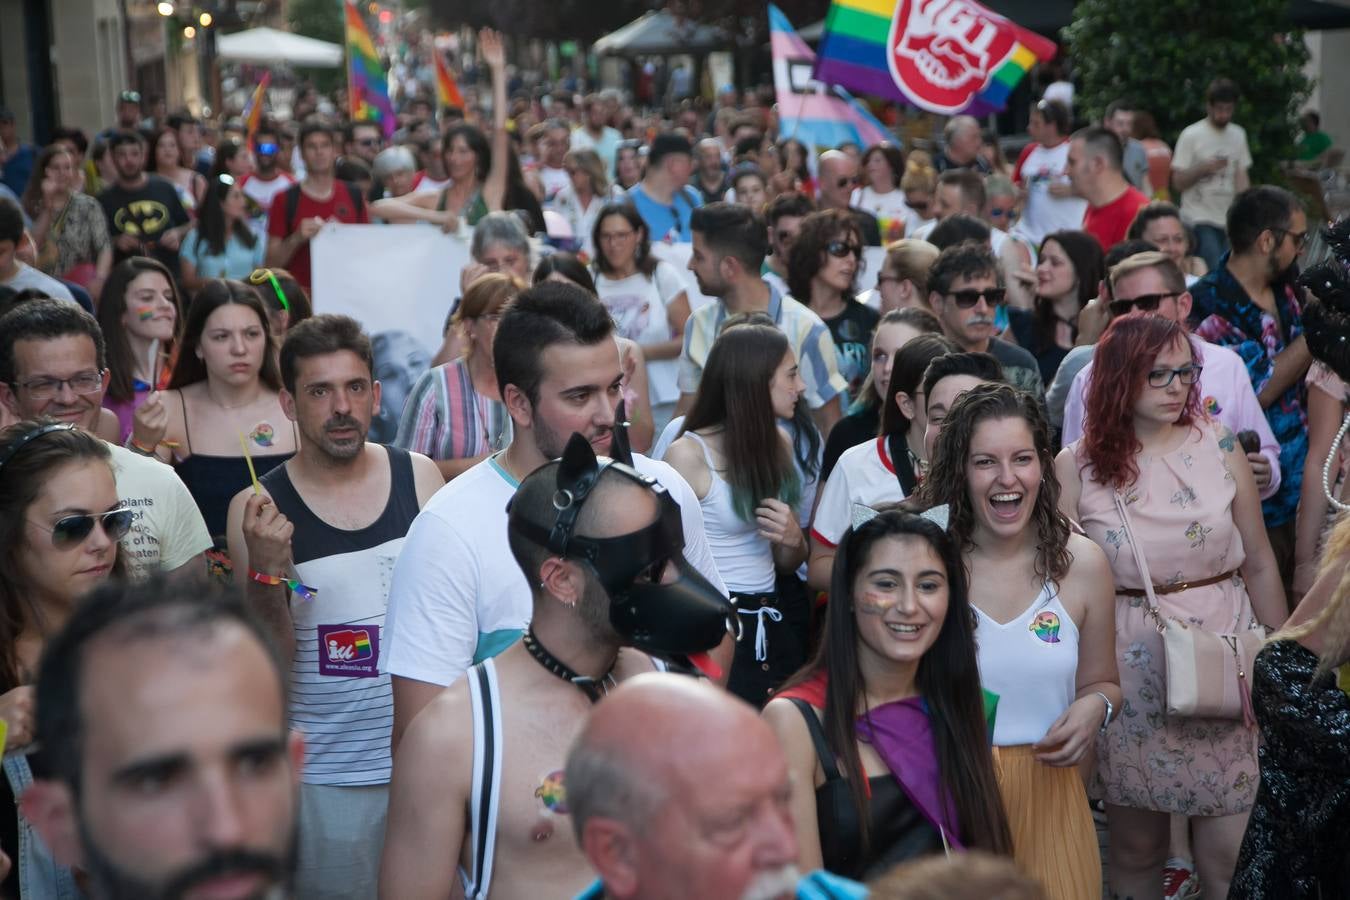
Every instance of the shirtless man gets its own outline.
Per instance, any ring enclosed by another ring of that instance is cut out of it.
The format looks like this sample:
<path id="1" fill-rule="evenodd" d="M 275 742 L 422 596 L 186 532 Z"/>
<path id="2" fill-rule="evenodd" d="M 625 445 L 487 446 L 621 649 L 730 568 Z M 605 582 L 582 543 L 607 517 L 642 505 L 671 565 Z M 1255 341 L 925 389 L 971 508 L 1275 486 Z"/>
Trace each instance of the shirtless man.
<path id="1" fill-rule="evenodd" d="M 593 880 L 585 859 L 571 839 L 562 774 L 567 749 L 599 699 L 616 683 L 658 667 L 643 650 L 676 657 L 712 650 L 732 625 L 735 609 L 684 557 L 679 505 L 653 480 L 622 464 L 598 461 L 586 437 L 574 433 L 560 462 L 550 463 L 526 477 L 512 499 L 508 527 L 511 552 L 530 586 L 534 611 L 525 639 L 477 666 L 429 703 L 407 729 L 396 757 L 379 893 L 389 900 L 448 897 L 459 865 L 467 898 L 527 898 L 572 896 Z"/>

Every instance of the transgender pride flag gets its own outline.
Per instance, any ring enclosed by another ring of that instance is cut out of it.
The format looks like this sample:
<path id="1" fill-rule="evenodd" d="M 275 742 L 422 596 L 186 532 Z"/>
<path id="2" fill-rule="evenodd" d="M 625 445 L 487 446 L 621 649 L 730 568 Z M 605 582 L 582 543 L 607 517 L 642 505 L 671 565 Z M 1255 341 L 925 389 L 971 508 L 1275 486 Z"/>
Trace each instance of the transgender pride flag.
<path id="1" fill-rule="evenodd" d="M 796 138 L 806 144 L 822 150 L 836 148 L 842 144 L 852 142 L 863 148 L 879 143 L 895 142 L 894 136 L 861 104 L 841 89 L 832 89 L 811 78 L 816 56 L 796 32 L 780 9 L 771 3 L 768 8 L 776 96 L 780 122 L 779 135 Z"/>

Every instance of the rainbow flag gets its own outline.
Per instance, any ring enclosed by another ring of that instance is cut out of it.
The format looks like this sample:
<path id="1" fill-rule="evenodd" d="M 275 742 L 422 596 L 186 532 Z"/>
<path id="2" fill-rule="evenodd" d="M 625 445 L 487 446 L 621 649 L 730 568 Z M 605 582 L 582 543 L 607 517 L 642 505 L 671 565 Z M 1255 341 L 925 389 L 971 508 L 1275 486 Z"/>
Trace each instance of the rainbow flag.
<path id="1" fill-rule="evenodd" d="M 945 115 L 964 113 L 978 116 L 1002 110 L 1011 91 L 1036 62 L 1054 57 L 1057 48 L 1053 42 L 1021 27 L 972 0 L 833 0 L 828 11 L 814 74 L 817 79 Z"/>
<path id="2" fill-rule="evenodd" d="M 444 56 L 439 50 L 433 48 L 433 53 L 435 64 L 438 99 L 440 107 L 454 106 L 464 109 L 464 101 Z"/>
<path id="3" fill-rule="evenodd" d="M 365 22 L 352 0 L 344 0 L 349 106 L 349 112 L 353 121 L 376 121 L 382 126 L 386 139 L 391 138 L 396 128 L 395 114 L 388 96 L 388 81 Z"/>
<path id="4" fill-rule="evenodd" d="M 255 134 L 261 124 L 264 105 L 264 96 L 271 79 L 271 71 L 267 69 L 256 87 L 244 111 L 243 115 L 246 126 L 247 141 L 251 144 Z"/>
<path id="5" fill-rule="evenodd" d="M 779 135 L 794 137 L 815 148 L 830 149 L 851 141 L 864 148 L 875 144 L 896 141 L 884 126 L 859 102 L 840 89 L 831 90 L 825 85 L 811 79 L 810 74 L 816 57 L 779 8 L 771 3 L 768 8 L 776 98 L 780 118 Z"/>

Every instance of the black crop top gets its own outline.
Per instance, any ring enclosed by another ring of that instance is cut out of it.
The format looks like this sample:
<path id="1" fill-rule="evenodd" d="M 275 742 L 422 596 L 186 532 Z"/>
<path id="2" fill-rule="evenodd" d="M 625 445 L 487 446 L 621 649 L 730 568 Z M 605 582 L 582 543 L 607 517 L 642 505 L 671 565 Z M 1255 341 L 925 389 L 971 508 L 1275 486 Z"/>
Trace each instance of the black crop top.
<path id="1" fill-rule="evenodd" d="M 790 698 L 805 718 L 825 776 L 825 782 L 816 789 L 817 820 L 824 870 L 859 882 L 870 879 L 909 859 L 943 852 L 943 838 L 914 805 L 893 775 L 887 774 L 869 778 L 870 798 L 868 806 L 869 838 L 867 853 L 863 852 L 858 809 L 813 707 L 800 698 Z"/>

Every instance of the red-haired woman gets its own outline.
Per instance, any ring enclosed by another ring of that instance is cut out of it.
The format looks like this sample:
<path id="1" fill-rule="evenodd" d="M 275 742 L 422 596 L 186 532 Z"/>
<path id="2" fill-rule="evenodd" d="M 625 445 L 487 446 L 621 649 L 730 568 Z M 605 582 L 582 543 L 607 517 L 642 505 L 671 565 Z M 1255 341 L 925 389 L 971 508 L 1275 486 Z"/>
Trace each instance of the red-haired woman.
<path id="1" fill-rule="evenodd" d="M 1116 318 L 1097 346 L 1094 364 L 1114 377 L 1093 380 L 1087 392 L 1084 437 L 1065 448 L 1057 458 L 1061 511 L 1079 522 L 1106 553 L 1116 581 L 1116 643 L 1123 707 L 1099 743 L 1098 773 L 1107 807 L 1110 888 L 1113 896 L 1160 897 L 1168 837 L 1168 814 L 1190 816 L 1194 850 L 1206 896 L 1225 897 L 1257 786 L 1256 733 L 1239 720 L 1168 716 L 1162 638 L 1147 612 L 1144 582 L 1129 540 L 1136 538 L 1162 614 L 1212 632 L 1229 633 L 1258 625 L 1278 628 L 1285 616 L 1284 596 L 1278 569 L 1263 526 L 1258 493 L 1243 450 L 1229 430 L 1201 414 L 1197 389 L 1200 370 L 1191 341 L 1178 323 L 1142 312 Z"/>

